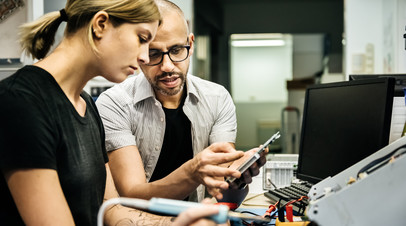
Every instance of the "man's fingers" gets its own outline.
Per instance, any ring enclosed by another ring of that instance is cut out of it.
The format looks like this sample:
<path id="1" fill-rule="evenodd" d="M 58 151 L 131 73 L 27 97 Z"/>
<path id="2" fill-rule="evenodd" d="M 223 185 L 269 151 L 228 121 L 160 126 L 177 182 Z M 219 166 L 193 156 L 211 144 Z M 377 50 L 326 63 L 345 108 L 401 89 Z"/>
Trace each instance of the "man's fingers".
<path id="1" fill-rule="evenodd" d="M 267 158 L 266 160 L 266 156 L 261 156 L 261 158 L 256 162 L 259 163 L 259 167 L 261 167 L 266 164 Z"/>
<path id="2" fill-rule="evenodd" d="M 201 174 L 212 177 L 234 177 L 238 178 L 241 176 L 239 171 L 234 169 L 222 167 L 222 166 L 211 165 L 207 165 L 203 168 L 202 168 L 199 170 Z"/>
<path id="3" fill-rule="evenodd" d="M 225 142 L 218 142 L 211 144 L 208 148 L 212 151 L 218 153 L 218 152 L 227 153 L 231 153 L 236 151 L 234 147 L 229 143 Z"/>
<path id="4" fill-rule="evenodd" d="M 236 160 L 240 158 L 244 155 L 244 152 L 240 151 L 235 151 L 231 153 L 206 153 L 202 154 L 200 160 L 202 164 L 203 165 L 210 164 L 217 165 L 231 162 Z"/>
<path id="5" fill-rule="evenodd" d="M 217 188 L 209 188 L 208 186 L 207 190 L 209 194 L 217 199 L 222 199 L 223 196 L 221 192 L 221 189 Z"/>
<path id="6" fill-rule="evenodd" d="M 246 170 L 250 172 L 250 176 L 253 177 L 258 175 L 259 173 L 260 166 L 259 166 L 257 162 L 256 162 L 248 169 L 250 170 Z"/>
<path id="7" fill-rule="evenodd" d="M 204 178 L 203 179 L 204 183 L 207 188 L 218 188 L 227 189 L 228 187 L 228 183 L 221 178 L 223 177 L 216 177 L 218 178 L 210 177 L 206 177 Z"/>

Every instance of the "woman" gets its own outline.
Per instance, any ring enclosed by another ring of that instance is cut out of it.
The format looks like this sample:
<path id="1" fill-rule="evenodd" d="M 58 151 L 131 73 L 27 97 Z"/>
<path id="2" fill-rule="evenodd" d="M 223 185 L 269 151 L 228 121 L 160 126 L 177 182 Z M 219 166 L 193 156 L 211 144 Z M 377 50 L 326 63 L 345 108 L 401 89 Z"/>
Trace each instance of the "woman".
<path id="1" fill-rule="evenodd" d="M 96 108 L 90 96 L 82 91 L 87 82 L 96 76 L 100 75 L 113 82 L 120 82 L 137 70 L 140 63 L 148 63 L 148 47 L 156 32 L 160 19 L 160 14 L 153 0 L 68 0 L 65 8 L 59 12 L 51 12 L 34 22 L 24 25 L 21 30 L 21 41 L 23 48 L 40 61 L 32 65 L 24 67 L 0 83 L 0 117 L 2 121 L 0 131 L 0 168 L 3 175 L 0 179 L 0 214 L 1 224 L 10 225 L 95 225 L 99 208 L 103 201 L 117 196 L 108 165 L 108 160 L 105 152 L 103 127 Z M 136 210 L 115 206 L 106 212 L 105 221 L 108 225 L 129 222 L 136 224 L 169 224 L 171 219 L 167 217 L 161 217 Z M 176 219 L 175 224 L 184 225 L 192 223 L 197 218 L 215 213 L 217 209 L 207 207 L 198 215 L 189 210 Z M 67 25 L 63 39 L 53 52 L 47 55 L 53 42 L 57 28 L 64 20 Z"/>

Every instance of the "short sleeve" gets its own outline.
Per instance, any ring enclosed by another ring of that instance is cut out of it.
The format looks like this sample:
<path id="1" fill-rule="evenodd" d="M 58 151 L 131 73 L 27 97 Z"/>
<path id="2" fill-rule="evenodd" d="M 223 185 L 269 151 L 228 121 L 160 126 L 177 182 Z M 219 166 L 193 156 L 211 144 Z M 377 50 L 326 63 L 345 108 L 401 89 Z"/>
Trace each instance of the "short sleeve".
<path id="1" fill-rule="evenodd" d="M 53 129 L 46 112 L 43 104 L 32 96 L 24 93 L 15 91 L 13 92 L 3 92 L 0 96 L 0 117 L 1 121 L 0 134 L 0 168 L 4 169 L 23 168 L 47 168 L 56 169 L 56 157 L 55 152 L 56 148 L 55 137 L 55 129 Z"/>
<path id="2" fill-rule="evenodd" d="M 211 143 L 220 142 L 220 141 L 224 142 L 225 141 L 235 143 L 236 136 L 237 130 L 237 124 L 235 106 L 232 99 L 230 94 L 224 89 L 222 94 L 219 98 L 217 104 L 217 116 L 211 131 L 209 141 Z"/>
<path id="3" fill-rule="evenodd" d="M 103 122 L 106 137 L 105 142 L 105 146 L 107 151 L 113 151 L 123 147 L 132 145 L 136 145 L 136 140 L 131 129 L 131 120 L 130 111 L 127 104 L 123 104 L 117 94 L 108 93 L 105 92 L 100 95 L 96 101 L 96 105 L 99 111 L 100 116 Z"/>

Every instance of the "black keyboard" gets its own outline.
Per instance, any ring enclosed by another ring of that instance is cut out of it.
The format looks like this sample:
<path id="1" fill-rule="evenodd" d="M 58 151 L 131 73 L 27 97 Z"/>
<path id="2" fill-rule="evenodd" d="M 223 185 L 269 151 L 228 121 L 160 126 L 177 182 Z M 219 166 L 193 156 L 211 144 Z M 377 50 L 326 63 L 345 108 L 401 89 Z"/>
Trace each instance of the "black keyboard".
<path id="1" fill-rule="evenodd" d="M 282 205 L 290 201 L 299 199 L 303 196 L 307 196 L 310 190 L 311 186 L 311 184 L 305 183 L 301 184 L 293 184 L 287 187 L 270 190 L 264 194 L 265 196 L 275 202 L 280 201 Z M 293 210 L 299 213 L 302 213 L 308 204 L 308 200 L 307 199 L 303 199 L 299 202 L 295 202 L 291 205 L 293 206 Z"/>

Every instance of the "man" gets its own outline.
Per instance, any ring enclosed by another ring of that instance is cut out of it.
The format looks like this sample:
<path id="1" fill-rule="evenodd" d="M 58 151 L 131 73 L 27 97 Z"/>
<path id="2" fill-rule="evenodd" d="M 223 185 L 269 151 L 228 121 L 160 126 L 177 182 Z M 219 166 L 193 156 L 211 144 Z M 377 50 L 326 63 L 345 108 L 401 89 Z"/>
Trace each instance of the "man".
<path id="1" fill-rule="evenodd" d="M 149 62 L 141 62 L 141 68 L 143 73 L 131 78 L 101 94 L 97 103 L 106 131 L 106 147 L 109 154 L 111 171 L 120 195 L 148 199 L 152 197 L 160 197 L 176 199 L 202 200 L 204 196 L 204 187 L 199 185 L 204 184 L 210 194 L 219 199 L 223 198 L 220 190 L 228 189 L 228 185 L 223 179 L 228 176 L 239 177 L 239 172 L 227 167 L 235 160 L 243 156 L 242 152 L 235 151 L 236 124 L 235 107 L 231 97 L 224 87 L 188 74 L 189 65 L 194 45 L 194 35 L 188 33 L 187 23 L 180 8 L 171 2 L 164 0 L 157 1 L 163 19 L 156 36 L 150 45 Z M 258 166 L 254 166 L 246 177 L 246 182 L 250 182 L 252 174 L 258 174 Z"/>

